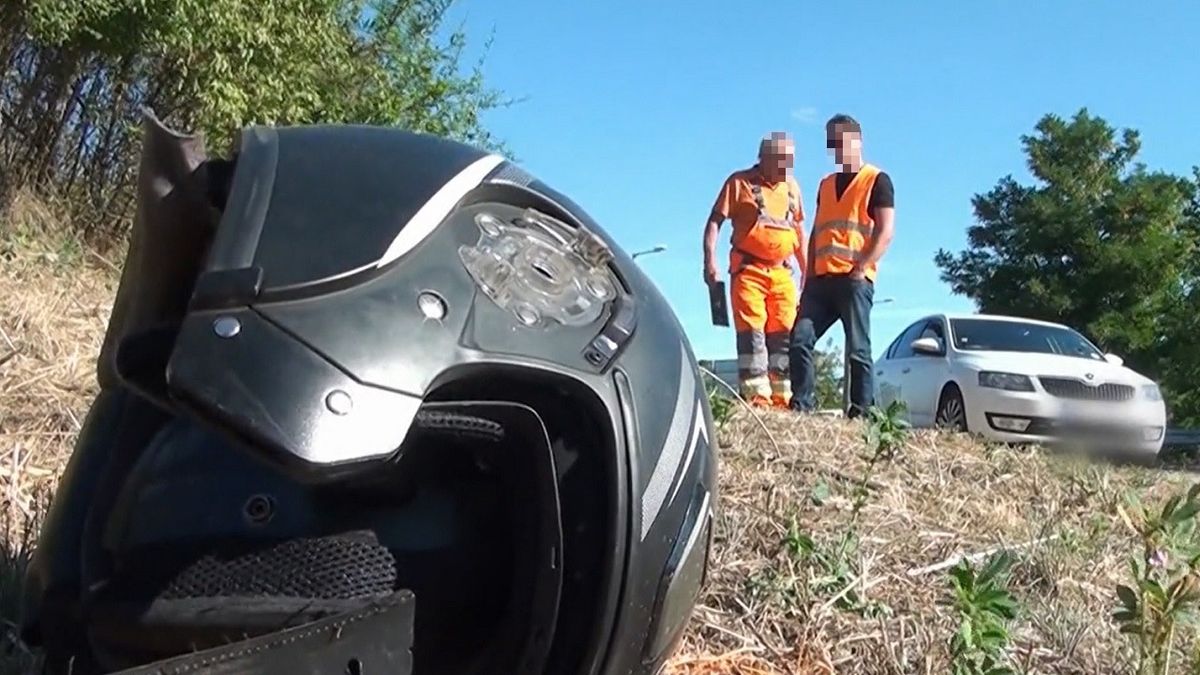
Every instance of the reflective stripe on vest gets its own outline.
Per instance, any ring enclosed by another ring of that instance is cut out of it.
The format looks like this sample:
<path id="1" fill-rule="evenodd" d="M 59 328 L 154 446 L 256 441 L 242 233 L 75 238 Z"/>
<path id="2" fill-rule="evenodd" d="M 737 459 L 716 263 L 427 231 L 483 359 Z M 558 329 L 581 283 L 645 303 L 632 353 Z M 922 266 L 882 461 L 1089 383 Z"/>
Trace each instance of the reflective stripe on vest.
<path id="1" fill-rule="evenodd" d="M 860 234 L 864 237 L 870 237 L 873 233 L 874 225 L 863 223 L 857 223 L 847 220 L 833 220 L 817 225 L 813 228 L 812 235 L 814 237 L 828 230 L 832 230 L 840 232 L 856 232 Z"/>
<path id="2" fill-rule="evenodd" d="M 861 261 L 865 256 L 864 250 L 858 250 L 836 244 L 827 244 L 816 249 L 815 254 L 817 258 L 835 256 L 855 262 Z"/>

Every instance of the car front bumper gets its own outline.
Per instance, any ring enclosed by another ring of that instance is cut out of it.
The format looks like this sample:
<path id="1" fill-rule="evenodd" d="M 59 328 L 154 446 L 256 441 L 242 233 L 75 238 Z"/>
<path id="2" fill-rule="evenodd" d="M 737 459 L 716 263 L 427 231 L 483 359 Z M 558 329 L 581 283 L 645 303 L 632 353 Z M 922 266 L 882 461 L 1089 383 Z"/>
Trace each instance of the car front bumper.
<path id="1" fill-rule="evenodd" d="M 1064 444 L 1080 445 L 1090 450 L 1158 454 L 1164 443 L 1166 420 L 1165 407 L 1161 401 L 1138 399 L 1122 402 L 1081 401 L 1057 398 L 1040 391 L 1030 392 L 1015 392 L 974 386 L 968 395 L 967 412 L 970 430 L 990 440 L 1007 443 Z"/>

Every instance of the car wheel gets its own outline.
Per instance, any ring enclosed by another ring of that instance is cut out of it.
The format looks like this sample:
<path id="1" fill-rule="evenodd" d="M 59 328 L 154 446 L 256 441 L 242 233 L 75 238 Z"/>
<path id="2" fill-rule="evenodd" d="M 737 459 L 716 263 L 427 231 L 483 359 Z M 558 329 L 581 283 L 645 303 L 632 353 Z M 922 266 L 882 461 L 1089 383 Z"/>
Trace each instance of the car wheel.
<path id="1" fill-rule="evenodd" d="M 961 392 L 955 384 L 948 384 L 943 391 L 938 406 L 934 423 L 937 428 L 961 432 L 968 431 L 965 406 Z"/>

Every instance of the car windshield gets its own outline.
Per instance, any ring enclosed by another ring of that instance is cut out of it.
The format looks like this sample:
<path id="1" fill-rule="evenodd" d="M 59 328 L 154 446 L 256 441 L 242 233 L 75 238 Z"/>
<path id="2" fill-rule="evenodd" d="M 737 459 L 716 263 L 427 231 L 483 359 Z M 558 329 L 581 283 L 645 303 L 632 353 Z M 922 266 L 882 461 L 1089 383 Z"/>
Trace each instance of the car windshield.
<path id="1" fill-rule="evenodd" d="M 981 319 L 954 319 L 950 321 L 956 349 L 964 351 L 997 351 L 1053 354 L 1098 360 L 1104 360 L 1103 355 L 1085 338 L 1075 331 L 1066 328 L 1023 322 Z"/>

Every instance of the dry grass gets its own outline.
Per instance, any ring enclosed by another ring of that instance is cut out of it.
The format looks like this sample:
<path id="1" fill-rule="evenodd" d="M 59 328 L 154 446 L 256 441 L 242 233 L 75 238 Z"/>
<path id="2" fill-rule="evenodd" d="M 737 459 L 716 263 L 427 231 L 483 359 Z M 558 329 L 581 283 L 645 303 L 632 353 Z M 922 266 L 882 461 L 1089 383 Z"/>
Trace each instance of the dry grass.
<path id="1" fill-rule="evenodd" d="M 14 639 L 20 577 L 29 553 L 31 539 L 53 485 L 64 466 L 95 389 L 94 364 L 101 345 L 116 283 L 116 272 L 93 253 L 85 258 L 80 247 L 60 229 L 58 211 L 44 201 L 20 195 L 0 217 L 0 398 L 0 485 L 4 546 L 0 546 L 0 616 L 5 630 L 0 648 L 0 673 L 30 673 L 34 656 Z"/>
<path id="2" fill-rule="evenodd" d="M 96 390 L 94 370 L 116 286 L 116 273 L 92 253 L 85 257 L 77 245 L 49 225 L 56 222 L 54 210 L 31 198 L 19 197 L 6 214 L 0 214 L 4 237 L 0 254 L 0 391 L 4 404 L 0 417 L 0 484 L 11 521 L 21 522 L 33 517 L 39 491 L 49 487 L 62 470 L 81 421 Z"/>
<path id="3" fill-rule="evenodd" d="M 1034 673 L 1122 673 L 1130 659 L 1109 617 L 1133 540 L 1120 526 L 1114 507 L 1124 490 L 1161 495 L 1187 483 L 1187 474 L 1072 463 L 1033 451 L 987 447 L 964 437 L 914 432 L 897 458 L 880 465 L 859 524 L 860 544 L 842 578 L 820 584 L 825 571 L 784 545 L 791 536 L 808 535 L 821 545 L 845 531 L 853 493 L 850 482 L 864 470 L 862 425 L 826 418 L 800 419 L 769 412 L 760 421 L 741 411 L 720 430 L 721 497 L 714 565 L 683 649 L 667 671 L 679 675 L 758 674 L 829 675 L 833 673 L 947 673 L 945 644 L 954 628 L 945 569 L 920 571 L 954 556 L 1036 542 L 1021 549 L 1012 584 L 1025 609 L 1016 629 L 1018 659 Z M 9 213 L 0 215 L 0 395 L 0 483 L 8 522 L 21 525 L 37 519 L 40 492 L 51 487 L 61 471 L 95 388 L 93 370 L 115 288 L 115 269 L 96 255 L 85 254 L 54 230 L 55 213 L 35 200 L 19 199 Z M 16 585 L 23 558 L 23 526 L 9 527 L 8 546 L 0 557 L 0 616 L 10 627 L 0 672 L 28 672 L 31 656 L 11 638 Z"/>
<path id="4" fill-rule="evenodd" d="M 878 466 L 871 482 L 876 485 L 860 517 L 860 546 L 842 580 L 821 584 L 828 570 L 787 549 L 788 534 L 807 534 L 818 542 L 832 542 L 847 529 L 855 486 L 845 479 L 861 476 L 866 465 L 862 423 L 815 417 L 799 421 L 784 412 L 760 414 L 769 434 L 747 412 L 740 412 L 721 430 L 721 512 L 712 576 L 688 635 L 687 654 L 676 659 L 672 673 L 845 673 L 884 674 L 948 672 L 945 644 L 955 629 L 946 570 L 956 557 L 1007 547 L 1019 555 L 1011 586 L 1026 610 L 1016 626 L 1016 654 L 1029 673 L 1120 673 L 1131 658 L 1109 615 L 1116 604 L 1115 587 L 1127 572 L 1126 557 L 1137 544 L 1117 519 L 1116 504 L 1127 489 L 1152 499 L 1188 485 L 1188 474 L 1093 463 L 1046 455 L 1038 450 L 988 446 L 965 437 L 928 431 L 912 432 L 899 456 Z M 839 607 L 836 598 L 848 586 L 860 601 Z"/>

